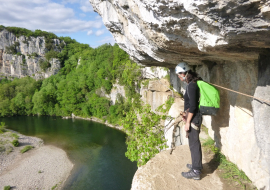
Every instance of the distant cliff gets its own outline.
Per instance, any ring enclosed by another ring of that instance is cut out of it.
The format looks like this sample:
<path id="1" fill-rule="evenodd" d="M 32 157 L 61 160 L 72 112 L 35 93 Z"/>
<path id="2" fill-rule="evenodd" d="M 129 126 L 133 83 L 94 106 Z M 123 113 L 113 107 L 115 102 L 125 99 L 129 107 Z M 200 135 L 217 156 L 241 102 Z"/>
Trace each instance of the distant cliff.
<path id="1" fill-rule="evenodd" d="M 31 36 L 17 35 L 11 32 L 6 29 L 2 29 L 2 32 L 0 29 L 0 78 L 5 78 L 9 79 L 18 78 L 29 76 L 33 78 L 38 79 L 46 78 L 57 73 L 60 69 L 60 61 L 56 58 L 57 53 L 60 52 L 65 45 L 65 42 L 58 39 L 50 39 L 43 36 L 39 36 L 35 37 Z"/>

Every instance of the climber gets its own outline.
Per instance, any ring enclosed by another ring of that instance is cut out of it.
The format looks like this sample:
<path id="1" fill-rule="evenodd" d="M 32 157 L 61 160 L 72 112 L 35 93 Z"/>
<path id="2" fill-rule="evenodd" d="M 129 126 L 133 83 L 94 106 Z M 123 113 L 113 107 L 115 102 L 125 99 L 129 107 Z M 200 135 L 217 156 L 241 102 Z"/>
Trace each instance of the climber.
<path id="1" fill-rule="evenodd" d="M 181 62 L 176 66 L 175 71 L 181 81 L 183 81 L 187 83 L 186 91 L 184 95 L 184 106 L 185 116 L 183 116 L 183 120 L 186 122 L 184 128 L 187 133 L 189 144 L 191 154 L 192 164 L 187 164 L 187 166 L 190 170 L 187 172 L 182 172 L 182 176 L 186 178 L 191 179 L 200 180 L 200 176 L 202 168 L 202 155 L 201 144 L 199 139 L 200 127 L 202 123 L 202 116 L 199 111 L 198 105 L 199 105 L 200 92 L 199 88 L 197 84 L 197 80 L 200 80 L 197 73 L 191 70 L 188 64 Z"/>

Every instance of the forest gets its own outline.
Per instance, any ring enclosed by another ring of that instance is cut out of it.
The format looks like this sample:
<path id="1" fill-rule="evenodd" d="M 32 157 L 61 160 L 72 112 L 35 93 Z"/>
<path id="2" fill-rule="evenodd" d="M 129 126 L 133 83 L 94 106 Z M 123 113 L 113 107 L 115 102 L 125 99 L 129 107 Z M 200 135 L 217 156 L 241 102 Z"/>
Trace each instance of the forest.
<path id="1" fill-rule="evenodd" d="M 129 97 L 135 94 L 133 86 L 140 74 L 138 65 L 130 60 L 128 55 L 116 45 L 105 44 L 97 48 L 92 48 L 85 44 L 81 44 L 67 37 L 61 39 L 63 39 L 67 44 L 61 52 L 57 54 L 63 66 L 59 73 L 41 81 L 36 81 L 30 77 L 26 77 L 21 79 L 14 79 L 13 81 L 5 80 L 1 80 L 0 85 L 0 116 L 29 115 L 45 115 L 68 116 L 72 113 L 85 117 L 92 116 L 100 118 L 110 115 L 115 117 L 118 116 L 118 108 L 117 104 L 111 107 L 109 100 L 99 96 L 95 93 L 97 89 L 103 88 L 109 94 L 113 84 L 118 80 L 120 84 L 126 86 Z"/>

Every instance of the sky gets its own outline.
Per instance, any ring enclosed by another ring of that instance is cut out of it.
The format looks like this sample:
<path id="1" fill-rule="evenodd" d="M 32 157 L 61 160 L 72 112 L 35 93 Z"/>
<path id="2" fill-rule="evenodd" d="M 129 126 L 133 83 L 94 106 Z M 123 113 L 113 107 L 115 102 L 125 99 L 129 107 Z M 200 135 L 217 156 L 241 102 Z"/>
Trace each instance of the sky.
<path id="1" fill-rule="evenodd" d="M 115 42 L 113 37 L 103 24 L 102 19 L 97 13 L 93 11 L 93 7 L 88 0 L 0 0 L 0 25 L 21 27 L 32 30 L 40 29 L 46 31 L 55 33 L 58 36 L 68 36 L 81 43 L 88 44 L 94 48 L 106 43 L 114 44 Z"/>

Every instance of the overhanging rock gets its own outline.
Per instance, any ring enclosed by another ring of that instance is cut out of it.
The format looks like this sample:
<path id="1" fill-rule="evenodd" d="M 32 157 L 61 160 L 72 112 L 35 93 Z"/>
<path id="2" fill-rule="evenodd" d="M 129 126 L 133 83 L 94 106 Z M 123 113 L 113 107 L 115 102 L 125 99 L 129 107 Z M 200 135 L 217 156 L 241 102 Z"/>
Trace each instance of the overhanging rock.
<path id="1" fill-rule="evenodd" d="M 110 30 L 119 46 L 131 55 L 134 60 L 145 65 L 150 65 L 172 67 L 179 61 L 184 61 L 194 64 L 201 64 L 201 61 L 208 60 L 214 61 L 227 60 L 252 60 L 256 58 L 259 53 L 264 52 L 266 48 L 270 48 L 270 27 L 269 23 L 270 15 L 270 2 L 265 0 L 251 0 L 247 1 L 239 0 L 230 0 L 224 1 L 216 0 L 212 1 L 204 0 L 200 1 L 192 0 L 189 1 L 183 0 L 107 0 L 90 0 L 96 12 L 100 14 L 106 27 Z"/>

